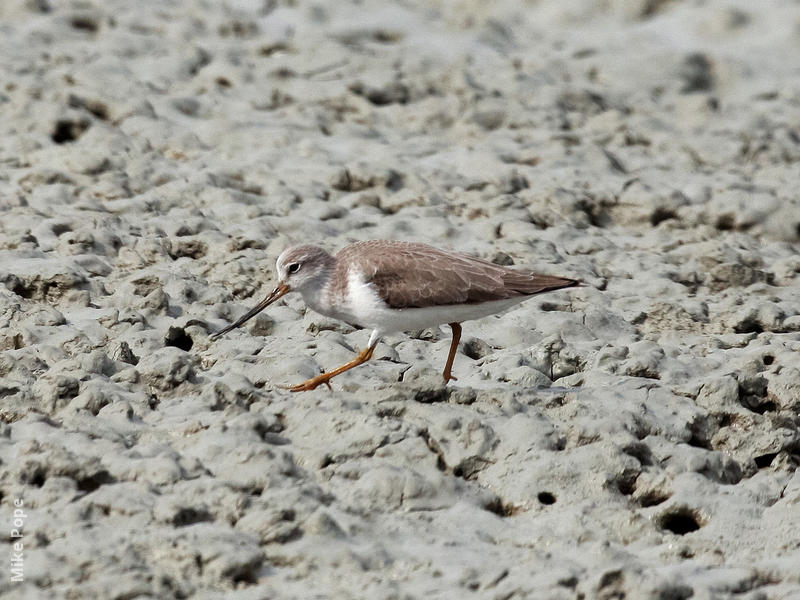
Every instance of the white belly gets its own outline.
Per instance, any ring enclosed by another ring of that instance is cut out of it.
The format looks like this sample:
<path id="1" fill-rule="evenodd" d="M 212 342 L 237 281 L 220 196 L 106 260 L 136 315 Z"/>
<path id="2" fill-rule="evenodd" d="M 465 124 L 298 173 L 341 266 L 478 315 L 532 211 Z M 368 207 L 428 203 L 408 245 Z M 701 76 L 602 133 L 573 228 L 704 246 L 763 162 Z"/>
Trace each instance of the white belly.
<path id="1" fill-rule="evenodd" d="M 480 318 L 501 312 L 527 299 L 527 297 L 519 297 L 513 299 L 474 304 L 449 305 L 419 308 L 387 309 L 373 315 L 369 323 L 364 323 L 363 326 L 372 328 L 382 335 L 395 332 L 417 330 L 448 323 L 459 323 Z"/>
<path id="2" fill-rule="evenodd" d="M 472 320 L 501 312 L 529 298 L 525 296 L 502 300 L 480 303 L 397 309 L 389 308 L 378 295 L 374 287 L 363 280 L 358 272 L 351 272 L 347 297 L 340 302 L 322 307 L 312 306 L 317 311 L 327 315 L 361 327 L 373 329 L 377 337 L 396 332 L 417 330 L 448 323 Z"/>

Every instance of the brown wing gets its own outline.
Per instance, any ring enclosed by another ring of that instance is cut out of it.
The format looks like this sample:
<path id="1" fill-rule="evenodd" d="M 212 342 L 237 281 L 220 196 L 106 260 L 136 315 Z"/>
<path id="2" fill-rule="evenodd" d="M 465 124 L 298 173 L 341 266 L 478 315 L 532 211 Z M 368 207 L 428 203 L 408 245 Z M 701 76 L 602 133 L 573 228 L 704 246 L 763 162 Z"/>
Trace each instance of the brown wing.
<path id="1" fill-rule="evenodd" d="M 365 279 L 375 286 L 381 298 L 392 308 L 403 308 L 485 302 L 529 295 L 579 285 L 577 280 L 542 275 L 511 269 L 469 256 L 440 250 L 424 244 L 376 240 L 352 244 L 339 252 L 337 258 L 340 281 L 347 281 L 347 271 L 355 267 L 364 274 Z"/>

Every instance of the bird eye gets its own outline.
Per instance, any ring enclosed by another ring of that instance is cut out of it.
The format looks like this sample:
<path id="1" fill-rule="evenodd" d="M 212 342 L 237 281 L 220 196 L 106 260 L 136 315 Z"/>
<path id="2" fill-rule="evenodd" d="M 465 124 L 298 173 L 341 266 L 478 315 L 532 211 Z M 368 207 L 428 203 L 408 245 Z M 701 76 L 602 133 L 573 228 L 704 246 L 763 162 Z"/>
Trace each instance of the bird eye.
<path id="1" fill-rule="evenodd" d="M 293 263 L 289 265 L 287 269 L 288 273 L 293 274 L 299 271 L 301 265 L 298 263 Z"/>

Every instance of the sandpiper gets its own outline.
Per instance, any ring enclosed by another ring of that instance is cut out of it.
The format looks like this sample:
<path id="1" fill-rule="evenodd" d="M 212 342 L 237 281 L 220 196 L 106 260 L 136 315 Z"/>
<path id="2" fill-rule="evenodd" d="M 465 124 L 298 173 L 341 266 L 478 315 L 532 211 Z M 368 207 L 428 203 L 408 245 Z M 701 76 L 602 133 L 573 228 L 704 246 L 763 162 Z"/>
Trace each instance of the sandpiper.
<path id="1" fill-rule="evenodd" d="M 284 251 L 276 261 L 278 284 L 266 298 L 239 319 L 211 336 L 216 338 L 240 326 L 268 306 L 291 291 L 299 292 L 308 306 L 318 313 L 372 330 L 367 346 L 355 359 L 340 367 L 288 388 L 295 392 L 313 390 L 321 384 L 329 385 L 330 379 L 370 360 L 379 341 L 386 334 L 448 324 L 452 330 L 452 342 L 443 373 L 444 382 L 455 379 L 451 371 L 461 334 L 461 322 L 500 312 L 541 293 L 582 285 L 579 280 L 513 269 L 467 255 L 441 250 L 425 244 L 383 240 L 374 240 L 349 244 L 334 256 L 314 245 L 294 246 Z"/>

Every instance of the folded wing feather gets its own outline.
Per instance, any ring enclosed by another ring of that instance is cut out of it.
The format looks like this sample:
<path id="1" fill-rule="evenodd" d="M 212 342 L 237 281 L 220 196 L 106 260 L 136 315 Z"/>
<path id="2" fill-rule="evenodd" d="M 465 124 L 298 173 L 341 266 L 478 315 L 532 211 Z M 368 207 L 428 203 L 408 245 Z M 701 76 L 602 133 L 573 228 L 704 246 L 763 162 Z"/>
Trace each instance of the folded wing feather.
<path id="1" fill-rule="evenodd" d="M 503 267 L 475 257 L 440 250 L 427 245 L 407 242 L 388 242 L 382 240 L 356 243 L 345 248 L 337 255 L 337 268 L 345 269 L 356 268 L 362 272 L 366 280 L 374 285 L 380 297 L 392 308 L 406 308 L 439 305 L 453 305 L 491 301 L 530 295 L 580 285 L 577 280 L 545 275 Z"/>

